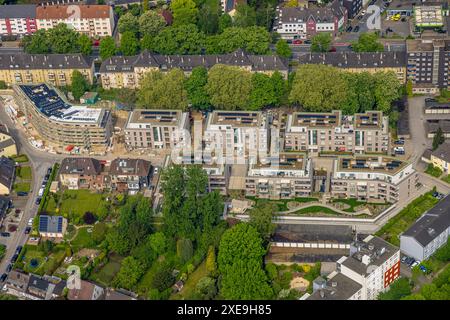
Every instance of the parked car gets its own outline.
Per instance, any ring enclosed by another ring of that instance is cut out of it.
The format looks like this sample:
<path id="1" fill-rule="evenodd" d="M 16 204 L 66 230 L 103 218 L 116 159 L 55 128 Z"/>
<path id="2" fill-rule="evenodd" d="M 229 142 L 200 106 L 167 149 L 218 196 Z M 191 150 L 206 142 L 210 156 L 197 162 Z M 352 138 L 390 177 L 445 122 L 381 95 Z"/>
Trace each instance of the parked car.
<path id="1" fill-rule="evenodd" d="M 0 234 L 2 237 L 10 237 L 10 233 L 8 232 L 3 232 L 1 233 Z"/>
<path id="2" fill-rule="evenodd" d="M 401 139 L 394 141 L 394 144 L 400 145 L 404 145 L 404 140 L 399 140 Z"/>
<path id="3" fill-rule="evenodd" d="M 38 205 L 39 205 L 42 199 L 43 198 L 39 197 L 37 198 L 36 199 L 35 204 Z"/>
<path id="4" fill-rule="evenodd" d="M 360 28 L 359 26 L 356 26 L 353 31 L 354 32 L 358 32 Z"/>
<path id="5" fill-rule="evenodd" d="M 329 51 L 330 52 L 336 52 L 336 47 L 331 47 Z"/>
<path id="6" fill-rule="evenodd" d="M 293 44 L 297 45 L 302 44 L 302 40 L 298 39 L 294 39 L 296 40 L 293 40 Z"/>
<path id="7" fill-rule="evenodd" d="M 352 25 L 351 27 L 350 25 L 348 28 L 347 26 L 346 32 L 351 32 L 353 29 Z"/>
<path id="8" fill-rule="evenodd" d="M 406 261 L 405 259 L 405 264 L 409 266 L 415 262 L 415 259 L 411 257 L 407 257 Z"/>
<path id="9" fill-rule="evenodd" d="M 411 270 L 412 269 L 418 265 L 419 265 L 419 262 L 418 261 L 414 261 L 410 266 Z"/>
<path id="10" fill-rule="evenodd" d="M 405 152 L 404 147 L 402 147 L 398 146 L 400 147 L 394 147 L 394 152 L 404 152 L 404 150 Z"/>
<path id="11" fill-rule="evenodd" d="M 40 188 L 38 192 L 38 196 L 41 197 L 42 197 L 44 192 L 44 188 Z"/>
<path id="12" fill-rule="evenodd" d="M 403 263 L 406 263 L 406 260 L 409 258 L 407 256 L 403 256 L 401 259 L 402 264 Z"/>
<path id="13" fill-rule="evenodd" d="M 311 44 L 312 43 L 311 40 L 306 40 L 305 39 L 304 44 Z"/>
<path id="14" fill-rule="evenodd" d="M 11 262 L 14 263 L 17 261 L 18 255 L 19 254 L 14 254 L 12 258 L 11 257 Z"/>
<path id="15" fill-rule="evenodd" d="M 28 226 L 32 226 L 33 224 L 33 218 L 30 218 L 28 222 Z"/>
<path id="16" fill-rule="evenodd" d="M 24 232 L 25 234 L 29 234 L 30 233 L 32 228 L 29 226 L 27 227 L 26 227 Z"/>
<path id="17" fill-rule="evenodd" d="M 12 269 L 12 264 L 8 264 L 7 268 L 6 269 L 7 272 L 10 272 Z"/>
<path id="18" fill-rule="evenodd" d="M 18 193 L 17 191 L 17 196 L 27 196 L 28 194 L 28 192 L 19 191 Z"/>
<path id="19" fill-rule="evenodd" d="M 425 273 L 427 272 L 427 268 L 425 266 L 421 265 L 420 266 L 420 270 Z"/>
<path id="20" fill-rule="evenodd" d="M 19 254 L 21 251 L 23 247 L 19 245 L 16 249 L 16 253 Z"/>
<path id="21" fill-rule="evenodd" d="M 7 276 L 7 274 L 5 273 L 3 273 L 0 278 L 0 281 L 3 282 L 6 280 Z"/>
<path id="22" fill-rule="evenodd" d="M 48 168 L 47 173 L 50 177 L 51 171 L 52 173 L 52 168 L 50 168 L 52 167 Z"/>

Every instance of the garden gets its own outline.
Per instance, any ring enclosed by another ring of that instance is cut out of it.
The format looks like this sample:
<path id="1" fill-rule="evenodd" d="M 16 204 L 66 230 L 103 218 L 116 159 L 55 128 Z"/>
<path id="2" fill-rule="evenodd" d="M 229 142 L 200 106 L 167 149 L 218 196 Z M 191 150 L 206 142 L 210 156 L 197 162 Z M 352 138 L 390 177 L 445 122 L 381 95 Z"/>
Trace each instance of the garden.
<path id="1" fill-rule="evenodd" d="M 439 178 L 443 173 L 443 172 L 440 168 L 433 166 L 434 165 L 430 163 L 425 171 L 425 173 L 426 173 L 437 178 Z"/>

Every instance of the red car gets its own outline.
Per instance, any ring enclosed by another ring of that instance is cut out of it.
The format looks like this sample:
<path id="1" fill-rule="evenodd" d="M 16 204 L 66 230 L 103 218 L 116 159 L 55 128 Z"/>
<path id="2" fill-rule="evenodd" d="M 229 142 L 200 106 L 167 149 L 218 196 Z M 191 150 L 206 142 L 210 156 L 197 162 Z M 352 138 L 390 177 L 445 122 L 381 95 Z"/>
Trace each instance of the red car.
<path id="1" fill-rule="evenodd" d="M 302 44 L 302 40 L 296 39 L 297 40 L 293 40 L 293 44 L 299 45 L 297 44 Z"/>
<path id="2" fill-rule="evenodd" d="M 330 52 L 336 52 L 336 47 L 332 47 L 329 51 Z"/>
<path id="3" fill-rule="evenodd" d="M 100 40 L 94 40 L 93 42 L 93 46 L 99 46 L 100 42 Z"/>

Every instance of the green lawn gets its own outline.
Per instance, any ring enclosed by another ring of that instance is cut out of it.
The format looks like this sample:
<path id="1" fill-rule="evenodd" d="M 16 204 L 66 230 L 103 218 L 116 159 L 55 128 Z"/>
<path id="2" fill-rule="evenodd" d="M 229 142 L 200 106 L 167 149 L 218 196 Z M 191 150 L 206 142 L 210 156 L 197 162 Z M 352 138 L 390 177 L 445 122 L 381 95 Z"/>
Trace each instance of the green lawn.
<path id="1" fill-rule="evenodd" d="M 31 166 L 19 166 L 17 167 L 16 168 L 16 176 L 22 179 L 27 180 L 31 180 L 32 176 Z"/>
<path id="2" fill-rule="evenodd" d="M 435 167 L 431 164 L 429 164 L 425 172 L 426 173 L 435 177 L 440 177 L 443 173 L 443 171 L 437 167 Z"/>
<path id="3" fill-rule="evenodd" d="M 446 176 L 445 176 L 440 180 L 442 180 L 447 183 L 450 184 L 450 174 Z"/>
<path id="4" fill-rule="evenodd" d="M 29 161 L 28 157 L 26 155 L 22 154 L 23 155 L 19 155 L 11 157 L 11 159 L 12 159 L 17 162 L 20 163 L 24 163 Z"/>
<path id="5" fill-rule="evenodd" d="M 76 237 L 70 242 L 72 249 L 74 252 L 82 249 L 83 248 L 94 248 L 97 246 L 92 238 L 92 232 L 88 232 L 88 229 L 92 230 L 94 228 L 92 227 L 81 227 L 83 228 L 79 228 Z"/>
<path id="6" fill-rule="evenodd" d="M 36 246 L 32 245 L 25 245 L 23 250 L 20 256 L 15 265 L 16 267 L 25 271 L 25 272 L 38 274 L 41 275 L 47 274 L 50 275 L 60 266 L 65 257 L 65 252 L 64 248 L 60 246 L 56 246 L 48 256 Z M 33 267 L 29 263 L 34 259 L 36 259 L 38 263 L 37 266 Z"/>
<path id="7" fill-rule="evenodd" d="M 385 203 L 371 203 L 363 201 L 358 201 L 357 199 L 351 198 L 349 199 L 336 199 L 332 201 L 334 202 L 338 202 L 346 204 L 350 206 L 351 207 L 343 210 L 343 211 L 353 213 L 351 212 L 356 212 L 356 210 L 355 208 L 362 205 L 385 205 Z"/>
<path id="8" fill-rule="evenodd" d="M 299 210 L 292 213 L 290 214 L 303 215 L 313 215 L 323 213 L 321 214 L 334 215 L 341 215 L 341 214 L 331 209 L 325 207 L 319 206 L 312 206 L 310 207 L 304 208 Z"/>
<path id="9" fill-rule="evenodd" d="M 110 255 L 108 263 L 107 263 L 97 272 L 92 273 L 90 277 L 90 279 L 103 285 L 108 286 L 110 285 L 113 279 L 119 270 L 121 265 L 121 261 L 123 257 L 116 255 Z"/>
<path id="10" fill-rule="evenodd" d="M 381 237 L 387 241 L 397 246 L 400 246 L 399 234 L 403 232 L 409 228 L 422 214 L 436 205 L 439 200 L 432 196 L 432 192 L 429 192 L 413 200 L 407 207 L 402 210 L 394 217 L 387 222 L 376 234 L 376 235 Z"/>
<path id="11" fill-rule="evenodd" d="M 52 196 L 49 196 L 46 206 L 44 211 L 55 214 L 58 213 L 70 219 L 77 218 L 81 218 L 85 212 L 89 211 L 95 213 L 101 204 L 104 200 L 105 195 L 96 193 L 92 193 L 88 190 L 65 190 L 62 196 L 61 205 L 58 212 L 56 212 L 57 206 Z"/>
<path id="12" fill-rule="evenodd" d="M 312 198 L 308 197 L 300 198 L 286 199 L 274 200 L 264 199 L 253 197 L 247 197 L 247 199 L 255 201 L 255 205 L 257 206 L 262 203 L 266 202 L 271 203 L 277 206 L 277 210 L 280 211 L 285 211 L 289 210 L 286 203 L 293 202 L 305 203 L 309 202 L 318 201 L 318 199 L 316 198 Z"/>
<path id="13" fill-rule="evenodd" d="M 200 279 L 206 276 L 207 276 L 206 261 L 205 259 L 198 267 L 188 278 L 185 283 L 183 289 L 178 293 L 171 296 L 170 299 L 177 300 L 190 299 L 192 296 L 194 292 L 196 285 Z"/>
<path id="14" fill-rule="evenodd" d="M 19 192 L 29 192 L 31 188 L 31 187 L 30 183 L 26 182 L 22 182 L 20 183 L 16 183 L 13 185 L 13 189 L 16 193 Z"/>

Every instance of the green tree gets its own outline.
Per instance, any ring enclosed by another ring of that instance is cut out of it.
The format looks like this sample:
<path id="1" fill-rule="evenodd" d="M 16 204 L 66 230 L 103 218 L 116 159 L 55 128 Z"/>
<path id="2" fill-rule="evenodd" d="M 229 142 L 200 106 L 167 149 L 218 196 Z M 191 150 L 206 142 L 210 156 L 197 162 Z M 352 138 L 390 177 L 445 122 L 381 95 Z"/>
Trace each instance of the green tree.
<path id="1" fill-rule="evenodd" d="M 50 52 L 63 54 L 66 53 L 75 53 L 80 51 L 78 40 L 81 35 L 72 29 L 68 28 L 66 24 L 60 23 L 55 27 L 51 29 L 47 30 L 48 36 L 48 40 L 50 43 Z"/>
<path id="2" fill-rule="evenodd" d="M 358 39 L 358 41 L 352 43 L 352 47 L 353 51 L 358 52 L 383 52 L 384 48 L 383 44 L 379 43 L 378 40 L 378 35 L 375 33 L 371 33 L 365 32 L 367 33 L 361 33 Z"/>
<path id="3" fill-rule="evenodd" d="M 402 86 L 395 73 L 391 71 L 387 72 L 376 72 L 373 76 L 375 84 L 374 91 L 375 98 L 376 100 L 377 110 L 383 111 L 384 113 L 388 114 L 391 112 L 391 108 L 392 102 L 400 97 L 400 90 Z"/>
<path id="4" fill-rule="evenodd" d="M 260 235 L 264 240 L 268 241 L 270 237 L 275 230 L 275 224 L 272 222 L 273 218 L 273 214 L 276 210 L 276 206 L 270 203 L 264 203 L 257 206 L 251 210 L 249 214 L 250 218 L 249 223 L 258 231 Z"/>
<path id="5" fill-rule="evenodd" d="M 163 232 L 157 232 L 152 234 L 151 234 L 148 239 L 152 251 L 153 251 L 158 255 L 160 255 L 167 251 L 168 245 L 168 240 L 165 236 Z"/>
<path id="6" fill-rule="evenodd" d="M 433 138 L 432 146 L 433 150 L 433 151 L 437 149 L 441 144 L 445 142 L 445 138 L 442 130 L 439 126 Z"/>
<path id="7" fill-rule="evenodd" d="M 143 0 L 142 3 L 142 9 L 144 13 L 148 11 L 149 7 L 149 0 Z"/>
<path id="8" fill-rule="evenodd" d="M 291 58 L 292 56 L 292 50 L 289 46 L 286 40 L 282 39 L 280 39 L 276 44 L 276 53 L 280 56 L 286 58 Z"/>
<path id="9" fill-rule="evenodd" d="M 170 5 L 171 9 L 173 13 L 173 25 L 178 26 L 190 24 L 195 24 L 197 19 L 198 11 L 196 4 L 193 0 L 173 0 Z"/>
<path id="10" fill-rule="evenodd" d="M 166 22 L 164 18 L 158 13 L 155 11 L 150 10 L 143 13 L 139 18 L 139 30 L 141 35 L 143 36 L 147 35 L 152 36 L 152 37 L 156 35 L 166 26 Z"/>
<path id="11" fill-rule="evenodd" d="M 98 244 L 102 242 L 106 237 L 107 232 L 108 230 L 108 226 L 105 224 L 107 223 L 99 222 L 95 224 L 94 225 L 92 233 L 92 239 Z"/>
<path id="12" fill-rule="evenodd" d="M 215 250 L 214 246 L 209 246 L 206 261 L 206 268 L 208 272 L 209 275 L 214 276 L 216 275 L 217 270 L 216 257 Z"/>
<path id="13" fill-rule="evenodd" d="M 78 45 L 80 49 L 80 52 L 85 55 L 90 55 L 92 52 L 92 42 L 90 38 L 85 34 L 81 34 L 78 39 Z"/>
<path id="14" fill-rule="evenodd" d="M 161 54 L 200 54 L 205 44 L 205 36 L 202 31 L 200 33 L 195 25 L 190 24 L 177 27 L 174 26 L 165 28 L 155 37 L 151 43 L 152 50 Z"/>
<path id="15" fill-rule="evenodd" d="M 179 109 L 186 110 L 188 104 L 187 93 L 184 85 L 186 80 L 184 73 L 179 69 L 175 68 L 164 74 L 159 71 L 147 72 L 142 80 L 138 95 L 138 105 L 148 108 Z"/>
<path id="16" fill-rule="evenodd" d="M 290 103 L 301 104 L 306 111 L 319 112 L 325 112 L 340 108 L 346 101 L 348 89 L 348 84 L 340 71 L 336 68 L 324 65 L 302 65 L 296 71 L 289 97 Z"/>
<path id="17" fill-rule="evenodd" d="M 252 54 L 267 54 L 269 51 L 269 46 L 271 42 L 271 38 L 269 32 L 263 27 L 254 26 L 245 28 L 233 27 L 225 29 L 221 34 L 216 37 L 212 37 L 207 46 L 207 53 L 227 53 L 232 52 L 240 48 Z"/>
<path id="18" fill-rule="evenodd" d="M 2 90 L 7 89 L 8 86 L 7 85 L 5 81 L 4 80 L 0 80 L 0 89 Z"/>
<path id="19" fill-rule="evenodd" d="M 411 287 L 409 283 L 409 279 L 403 277 L 398 279 L 391 284 L 389 289 L 387 292 L 381 293 L 378 296 L 378 300 L 398 300 L 411 294 Z"/>
<path id="20" fill-rule="evenodd" d="M 223 13 L 219 18 L 218 27 L 219 33 L 221 33 L 226 29 L 232 26 L 232 20 L 231 16 L 227 13 Z"/>
<path id="21" fill-rule="evenodd" d="M 217 64 L 210 69 L 208 76 L 208 82 L 206 86 L 206 91 L 211 98 L 211 104 L 218 108 L 226 110 L 237 110 L 244 109 L 248 106 L 251 88 L 252 87 L 251 80 L 252 76 L 250 72 L 244 71 L 238 68 Z"/>
<path id="22" fill-rule="evenodd" d="M 204 67 L 197 67 L 192 70 L 191 74 L 186 81 L 185 85 L 188 96 L 188 99 L 193 108 L 199 110 L 203 110 L 207 109 L 210 105 L 210 99 L 208 94 L 206 91 L 206 86 L 208 79 L 208 70 Z"/>
<path id="23" fill-rule="evenodd" d="M 79 100 L 82 95 L 88 90 L 89 86 L 85 78 L 81 73 L 80 71 L 76 70 L 75 69 L 72 73 L 72 79 L 71 90 L 73 95 L 76 100 Z"/>
<path id="24" fill-rule="evenodd" d="M 108 36 L 106 37 L 105 37 L 100 41 L 99 54 L 102 60 L 105 60 L 115 55 L 117 50 L 115 44 L 114 40 L 112 37 Z"/>
<path id="25" fill-rule="evenodd" d="M 115 286 L 120 288 L 131 289 L 137 284 L 139 280 L 142 276 L 144 274 L 145 270 L 143 266 L 139 261 L 132 257 L 128 256 L 122 260 L 120 269 L 115 278 L 114 281 Z"/>
<path id="26" fill-rule="evenodd" d="M 216 282 L 213 278 L 209 277 L 203 277 L 197 283 L 195 288 L 196 292 L 201 299 L 206 300 L 211 300 L 217 295 L 217 291 Z"/>
<path id="27" fill-rule="evenodd" d="M 135 36 L 139 31 L 139 19 L 130 12 L 127 12 L 119 18 L 117 27 L 118 27 L 119 32 L 122 34 L 126 32 L 130 32 L 134 34 Z"/>
<path id="28" fill-rule="evenodd" d="M 256 13 L 256 23 L 258 26 L 262 26 L 266 28 L 269 32 L 271 28 L 276 14 L 276 3 L 271 3 L 267 2 L 262 4 L 257 8 Z"/>
<path id="29" fill-rule="evenodd" d="M 311 51 L 314 52 L 328 52 L 330 49 L 330 47 L 332 40 L 331 34 L 326 32 L 322 32 L 312 37 L 311 42 Z"/>
<path id="30" fill-rule="evenodd" d="M 409 96 L 407 97 L 412 97 L 413 95 L 413 84 L 411 80 L 408 80 L 406 84 L 406 94 Z"/>
<path id="31" fill-rule="evenodd" d="M 169 263 L 163 262 L 158 267 L 153 277 L 152 282 L 152 287 L 159 290 L 159 291 L 163 291 L 170 287 L 173 283 L 174 283 L 175 279 L 172 274 L 172 269 Z"/>
<path id="32" fill-rule="evenodd" d="M 42 29 L 36 32 L 32 35 L 28 35 L 23 37 L 21 44 L 24 48 L 24 52 L 31 54 L 41 54 L 50 53 L 51 49 L 50 42 L 49 42 L 46 30 Z"/>
<path id="33" fill-rule="evenodd" d="M 234 18 L 234 22 L 233 24 L 237 27 L 248 27 L 256 25 L 256 12 L 254 8 L 244 3 L 237 4 L 236 11 Z"/>
<path id="34" fill-rule="evenodd" d="M 281 99 L 284 94 L 284 80 L 279 72 L 276 72 L 270 78 L 267 74 L 257 73 L 252 74 L 252 87 L 250 95 L 250 106 L 249 104 L 251 110 L 258 110 L 264 107 L 269 106 L 275 106 L 280 103 Z"/>
<path id="35" fill-rule="evenodd" d="M 134 33 L 130 32 L 131 31 L 127 31 L 122 34 L 120 41 L 120 46 L 119 50 L 121 51 L 123 55 L 128 56 L 136 55 L 138 53 L 139 49 L 139 43 Z"/>
<path id="36" fill-rule="evenodd" d="M 212 10 L 210 6 L 205 5 L 199 10 L 197 26 L 199 27 L 199 30 L 208 35 L 215 34 L 218 32 L 219 26 L 219 11 L 216 11 Z"/>

